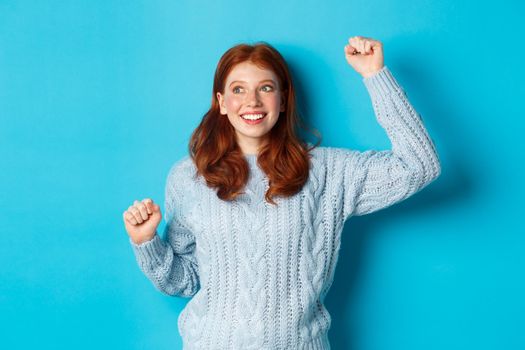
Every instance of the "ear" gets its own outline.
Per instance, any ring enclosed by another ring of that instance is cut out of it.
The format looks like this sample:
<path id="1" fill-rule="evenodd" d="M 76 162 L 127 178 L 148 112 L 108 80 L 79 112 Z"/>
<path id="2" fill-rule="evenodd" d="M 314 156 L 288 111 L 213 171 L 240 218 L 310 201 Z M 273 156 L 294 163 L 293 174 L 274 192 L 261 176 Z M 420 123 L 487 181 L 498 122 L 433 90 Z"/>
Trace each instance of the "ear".
<path id="1" fill-rule="evenodd" d="M 222 115 L 226 115 L 227 113 L 227 111 L 224 105 L 224 99 L 220 92 L 217 92 L 217 97 L 219 104 L 220 108 L 220 112 Z"/>

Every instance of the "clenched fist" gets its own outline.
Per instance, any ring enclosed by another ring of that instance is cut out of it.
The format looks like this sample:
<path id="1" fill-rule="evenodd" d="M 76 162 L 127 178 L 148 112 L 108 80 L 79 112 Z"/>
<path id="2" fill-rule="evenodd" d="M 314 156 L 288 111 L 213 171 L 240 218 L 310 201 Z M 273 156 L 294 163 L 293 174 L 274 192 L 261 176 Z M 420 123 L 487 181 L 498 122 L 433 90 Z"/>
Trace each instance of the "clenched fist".
<path id="1" fill-rule="evenodd" d="M 383 46 L 381 42 L 371 38 L 359 36 L 355 36 L 348 39 L 349 43 L 344 47 L 345 57 L 348 63 L 360 74 L 365 78 L 373 75 L 383 68 L 384 64 L 384 59 Z"/>
<path id="2" fill-rule="evenodd" d="M 162 215 L 160 211 L 160 207 L 150 199 L 147 198 L 140 202 L 135 200 L 132 206 L 131 206 L 123 213 L 123 217 L 126 230 L 134 243 L 139 244 L 150 240 L 154 237 L 157 228 L 162 218 Z"/>

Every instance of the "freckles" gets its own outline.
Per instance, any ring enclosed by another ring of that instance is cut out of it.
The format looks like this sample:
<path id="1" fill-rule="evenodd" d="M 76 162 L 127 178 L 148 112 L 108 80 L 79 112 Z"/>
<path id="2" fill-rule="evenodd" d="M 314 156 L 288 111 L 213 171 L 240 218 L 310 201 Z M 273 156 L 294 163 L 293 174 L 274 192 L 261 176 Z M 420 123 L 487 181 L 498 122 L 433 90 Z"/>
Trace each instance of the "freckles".
<path id="1" fill-rule="evenodd" d="M 228 105 L 228 109 L 231 111 L 237 111 L 240 107 L 240 103 L 237 101 L 231 101 Z"/>
<path id="2" fill-rule="evenodd" d="M 234 98 L 230 98 L 225 101 L 226 106 L 230 109 L 234 109 L 240 106 L 241 102 L 240 103 L 239 99 Z"/>

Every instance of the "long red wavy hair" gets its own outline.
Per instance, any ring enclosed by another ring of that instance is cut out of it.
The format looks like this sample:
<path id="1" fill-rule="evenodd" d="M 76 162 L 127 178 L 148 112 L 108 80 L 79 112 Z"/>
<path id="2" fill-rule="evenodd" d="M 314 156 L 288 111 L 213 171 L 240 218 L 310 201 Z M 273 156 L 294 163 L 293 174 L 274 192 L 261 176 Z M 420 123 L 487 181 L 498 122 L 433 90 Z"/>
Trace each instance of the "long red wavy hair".
<path id="1" fill-rule="evenodd" d="M 248 61 L 264 69 L 271 69 L 278 78 L 280 89 L 286 102 L 285 111 L 280 113 L 278 120 L 267 135 L 268 141 L 261 147 L 257 156 L 257 163 L 269 178 L 269 188 L 264 197 L 270 204 L 277 205 L 272 199 L 276 196 L 288 197 L 298 193 L 307 181 L 310 167 L 310 151 L 320 144 L 321 136 L 317 130 L 312 129 L 319 141 L 308 149 L 308 143 L 298 136 L 299 127 L 305 130 L 310 130 L 301 119 L 297 110 L 295 92 L 291 74 L 283 57 L 276 49 L 266 42 L 259 42 L 252 45 L 243 43 L 235 46 L 226 51 L 220 59 L 215 72 L 211 105 L 210 109 L 206 112 L 197 128 L 193 131 L 189 144 L 189 152 L 199 174 L 204 177 L 208 186 L 217 189 L 217 196 L 223 200 L 232 200 L 242 193 L 249 176 L 249 165 L 236 141 L 235 130 L 227 118 L 221 115 L 217 92 L 224 93 L 224 85 L 229 73 L 237 64 Z"/>

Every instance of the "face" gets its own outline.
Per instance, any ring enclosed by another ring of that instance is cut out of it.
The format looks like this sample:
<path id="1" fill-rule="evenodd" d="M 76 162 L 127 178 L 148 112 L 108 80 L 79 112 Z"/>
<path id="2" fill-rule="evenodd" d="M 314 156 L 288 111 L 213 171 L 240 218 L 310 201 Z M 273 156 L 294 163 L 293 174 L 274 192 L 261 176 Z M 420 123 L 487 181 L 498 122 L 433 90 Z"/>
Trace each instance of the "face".
<path id="1" fill-rule="evenodd" d="M 263 69 L 248 61 L 237 64 L 231 71 L 224 86 L 224 93 L 217 92 L 220 108 L 220 113 L 227 118 L 235 130 L 237 141 L 244 154 L 257 154 L 259 149 L 266 141 L 267 135 L 279 118 L 279 113 L 285 110 L 284 101 L 277 77 L 272 70 Z"/>

